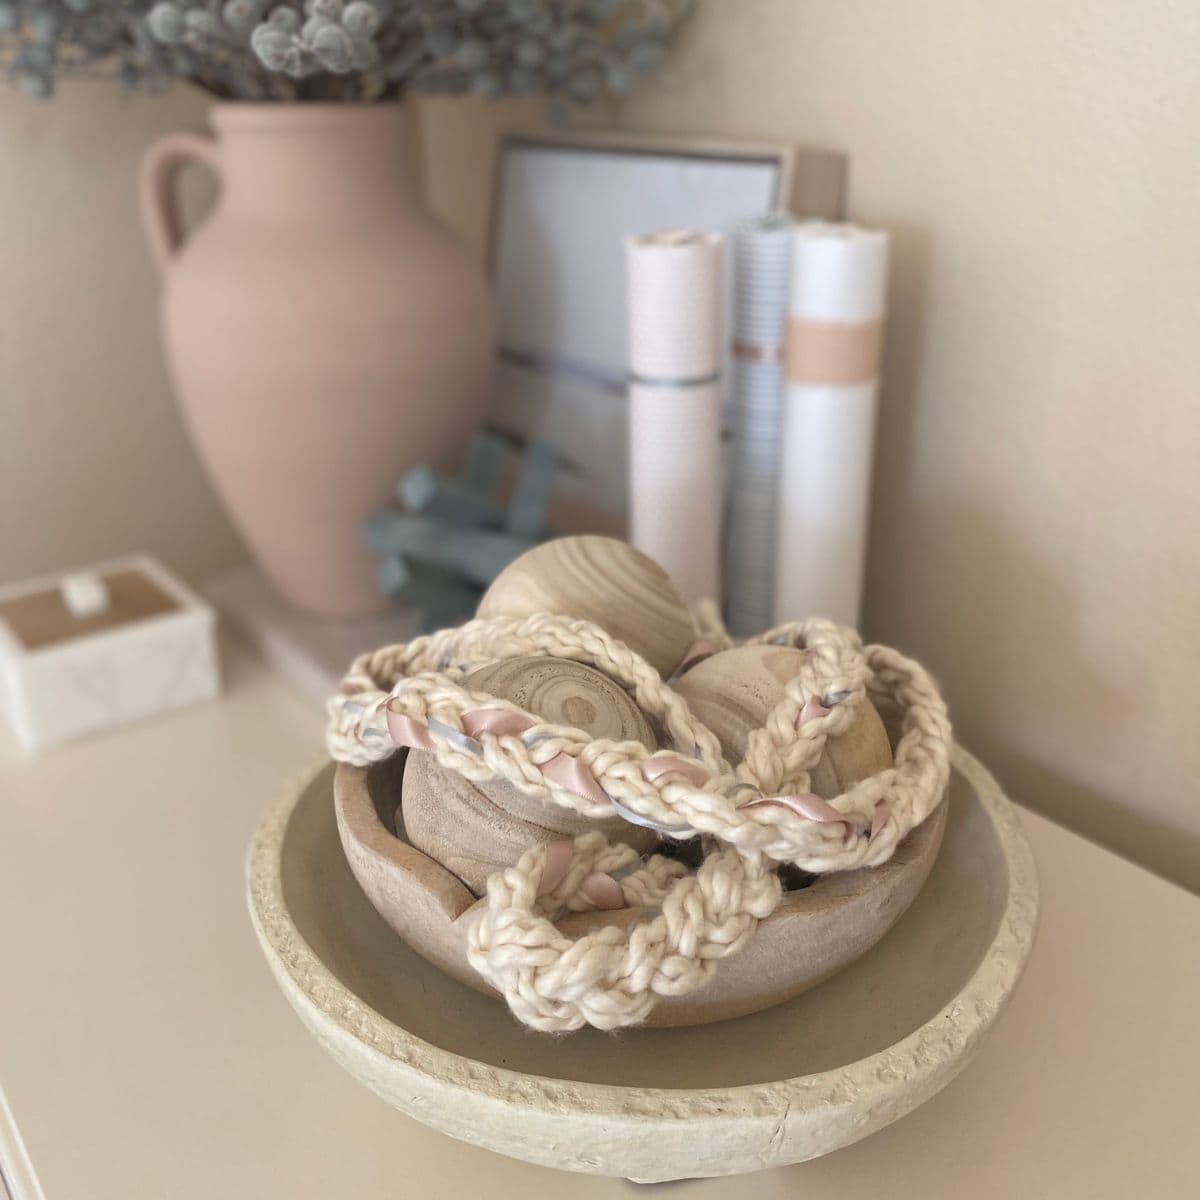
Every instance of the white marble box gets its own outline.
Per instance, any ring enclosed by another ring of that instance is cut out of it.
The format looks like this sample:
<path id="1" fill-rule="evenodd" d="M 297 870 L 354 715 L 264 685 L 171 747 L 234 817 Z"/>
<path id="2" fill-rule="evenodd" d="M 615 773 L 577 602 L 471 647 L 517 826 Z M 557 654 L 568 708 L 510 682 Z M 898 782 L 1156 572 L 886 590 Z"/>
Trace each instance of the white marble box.
<path id="1" fill-rule="evenodd" d="M 0 710 L 13 725 L 23 745 L 33 750 L 215 696 L 220 688 L 214 610 L 152 558 L 139 556 L 105 562 L 86 570 L 103 583 L 108 602 L 104 610 L 80 616 L 73 613 L 60 591 L 61 577 L 47 577 L 0 588 Z"/>

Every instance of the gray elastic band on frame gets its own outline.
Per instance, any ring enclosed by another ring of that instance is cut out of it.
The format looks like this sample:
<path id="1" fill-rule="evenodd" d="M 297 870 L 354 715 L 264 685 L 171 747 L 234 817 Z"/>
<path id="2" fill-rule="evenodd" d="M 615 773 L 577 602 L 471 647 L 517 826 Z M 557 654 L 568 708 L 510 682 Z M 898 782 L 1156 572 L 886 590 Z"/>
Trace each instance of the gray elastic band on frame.
<path id="1" fill-rule="evenodd" d="M 627 376 L 630 383 L 643 386 L 667 389 L 680 389 L 710 385 L 719 382 L 721 375 L 718 370 L 706 375 L 691 377 L 663 378 L 648 377 L 631 372 Z"/>

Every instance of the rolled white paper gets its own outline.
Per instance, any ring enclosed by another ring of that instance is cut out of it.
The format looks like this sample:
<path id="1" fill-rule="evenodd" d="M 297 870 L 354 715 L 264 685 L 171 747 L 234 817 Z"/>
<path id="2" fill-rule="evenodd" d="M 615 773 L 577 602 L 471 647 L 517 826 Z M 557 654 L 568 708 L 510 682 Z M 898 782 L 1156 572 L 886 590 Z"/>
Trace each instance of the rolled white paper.
<path id="1" fill-rule="evenodd" d="M 888 235 L 851 226 L 811 222 L 796 227 L 793 244 L 792 290 L 779 493 L 774 622 L 823 615 L 854 627 L 860 620 L 878 384 L 879 352 L 888 268 Z"/>
<path id="2" fill-rule="evenodd" d="M 782 397 L 785 385 L 784 362 L 791 282 L 791 261 L 794 224 L 790 217 L 780 214 L 750 221 L 736 229 L 732 249 L 732 443 L 728 513 L 725 531 L 725 588 L 727 625 L 736 636 L 764 631 L 772 624 Z"/>
<path id="3" fill-rule="evenodd" d="M 722 243 L 720 235 L 670 232 L 627 240 L 630 390 L 629 421 L 630 538 L 633 545 L 657 561 L 689 600 L 720 597 L 720 527 L 722 496 L 720 452 L 720 278 Z"/>

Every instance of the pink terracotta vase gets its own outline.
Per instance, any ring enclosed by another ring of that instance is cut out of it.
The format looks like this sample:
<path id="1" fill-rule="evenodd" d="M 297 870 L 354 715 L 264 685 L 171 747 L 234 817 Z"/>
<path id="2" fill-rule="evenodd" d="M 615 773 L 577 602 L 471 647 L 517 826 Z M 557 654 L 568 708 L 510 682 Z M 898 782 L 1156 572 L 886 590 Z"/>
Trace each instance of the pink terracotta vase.
<path id="1" fill-rule="evenodd" d="M 488 394 L 493 356 L 493 316 L 484 275 L 423 205 L 418 175 L 416 118 L 411 106 L 306 104 L 218 104 L 211 115 L 216 137 L 179 133 L 162 138 L 145 156 L 141 181 L 142 216 L 164 279 L 161 313 L 166 355 L 190 430 L 224 501 L 261 566 L 283 595 L 299 608 L 329 616 L 362 616 L 385 606 L 359 531 L 364 517 L 390 499 L 399 476 L 417 461 L 451 466 L 480 420 Z M 183 240 L 173 179 L 181 166 L 197 160 L 219 176 L 221 195 L 210 219 Z"/>

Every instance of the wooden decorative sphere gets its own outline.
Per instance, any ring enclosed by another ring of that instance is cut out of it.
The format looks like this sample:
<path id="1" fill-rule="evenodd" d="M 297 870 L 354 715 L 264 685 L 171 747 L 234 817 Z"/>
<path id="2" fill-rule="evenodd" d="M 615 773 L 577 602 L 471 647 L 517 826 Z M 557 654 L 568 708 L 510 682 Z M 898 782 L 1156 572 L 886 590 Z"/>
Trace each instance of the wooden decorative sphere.
<path id="1" fill-rule="evenodd" d="M 755 644 L 722 651 L 699 662 L 674 683 L 675 690 L 686 700 L 694 715 L 716 735 L 726 757 L 735 765 L 744 757 L 750 732 L 763 726 L 770 712 L 783 699 L 786 686 L 800 671 L 806 658 L 803 651 L 790 647 Z M 826 799 L 841 794 L 853 783 L 892 766 L 893 758 L 886 730 L 874 706 L 868 700 L 859 706 L 857 717 L 848 730 L 827 740 L 824 754 L 811 773 L 811 790 Z"/>
<path id="2" fill-rule="evenodd" d="M 524 553 L 500 573 L 482 598 L 477 612 L 480 617 L 521 617 L 543 612 L 591 620 L 640 654 L 666 678 L 680 664 L 695 638 L 689 607 L 661 566 L 622 540 L 599 536 L 574 536 L 548 541 Z"/>
<path id="3" fill-rule="evenodd" d="M 599 829 L 612 841 L 623 841 L 643 853 L 658 841 L 655 832 L 614 817 L 592 821 L 545 798 L 527 796 L 503 780 L 474 785 L 456 772 L 440 765 L 431 752 L 410 750 L 404 771 L 400 814 L 408 841 L 459 877 L 474 894 L 482 895 L 489 875 L 513 863 L 532 845 Z M 658 746 L 650 724 L 625 691 L 604 674 L 583 664 L 545 657 L 522 657 L 485 666 L 466 677 L 464 686 L 506 699 L 545 721 L 577 727 L 595 739 L 636 740 L 652 750 Z"/>

